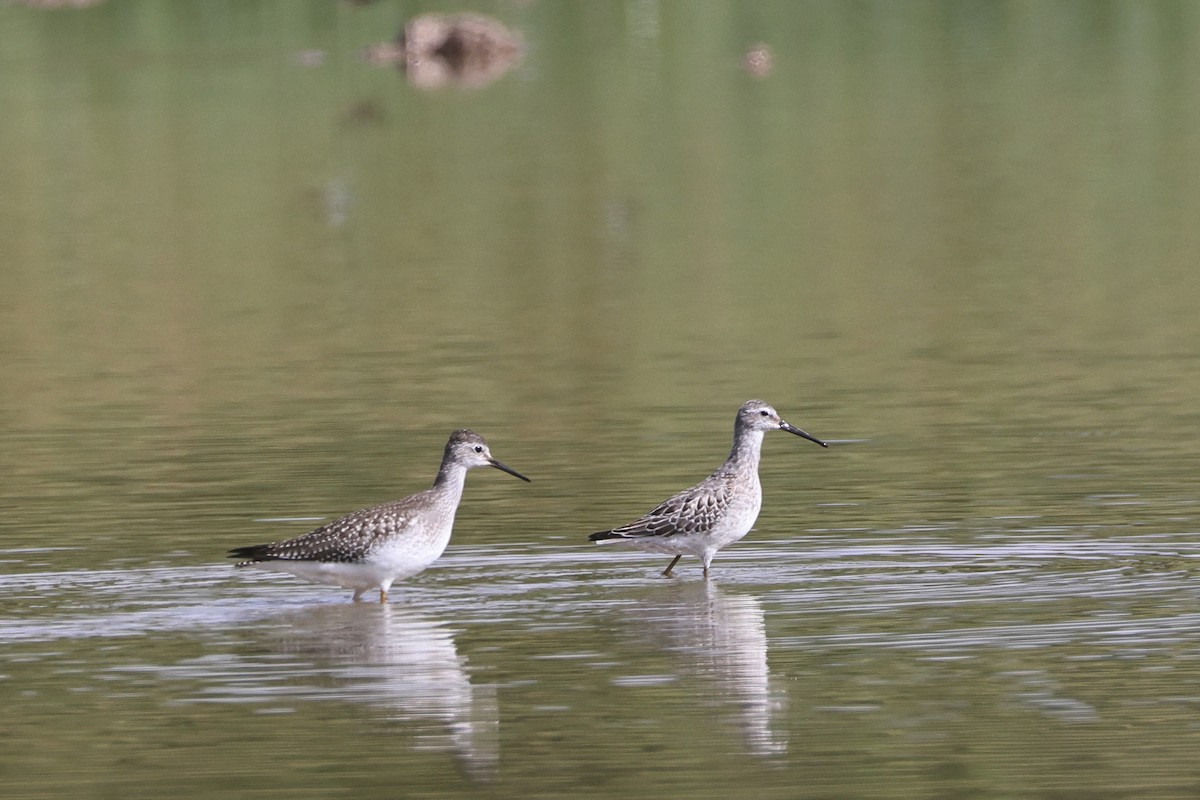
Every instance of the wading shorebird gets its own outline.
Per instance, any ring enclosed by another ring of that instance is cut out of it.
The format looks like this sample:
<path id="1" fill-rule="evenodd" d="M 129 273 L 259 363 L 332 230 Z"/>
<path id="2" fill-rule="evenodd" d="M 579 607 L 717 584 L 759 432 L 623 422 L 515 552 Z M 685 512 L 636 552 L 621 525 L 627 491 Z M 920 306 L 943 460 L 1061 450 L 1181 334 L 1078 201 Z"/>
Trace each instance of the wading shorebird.
<path id="1" fill-rule="evenodd" d="M 433 487 L 408 497 L 356 511 L 298 537 L 283 541 L 231 549 L 228 556 L 247 560 L 236 565 L 285 572 L 307 580 L 352 589 L 356 603 L 367 590 L 378 588 L 381 603 L 387 601 L 387 592 L 394 581 L 417 575 L 440 557 L 450 540 L 456 510 L 461 499 L 468 469 L 488 465 L 527 481 L 531 480 L 493 458 L 483 437 L 463 428 L 451 434 Z"/>
<path id="2" fill-rule="evenodd" d="M 750 400 L 741 406 L 736 416 L 733 447 L 726 461 L 711 475 L 696 485 L 673 496 L 642 517 L 622 527 L 591 534 L 589 540 L 600 544 L 619 543 L 642 550 L 675 555 L 662 575 L 670 577 L 674 567 L 684 554 L 695 555 L 701 559 L 704 577 L 708 577 L 711 561 L 718 550 L 744 537 L 754 524 L 761 508 L 762 497 L 758 469 L 764 432 L 781 429 L 828 448 L 827 443 L 784 421 L 772 406 L 760 400 Z"/>

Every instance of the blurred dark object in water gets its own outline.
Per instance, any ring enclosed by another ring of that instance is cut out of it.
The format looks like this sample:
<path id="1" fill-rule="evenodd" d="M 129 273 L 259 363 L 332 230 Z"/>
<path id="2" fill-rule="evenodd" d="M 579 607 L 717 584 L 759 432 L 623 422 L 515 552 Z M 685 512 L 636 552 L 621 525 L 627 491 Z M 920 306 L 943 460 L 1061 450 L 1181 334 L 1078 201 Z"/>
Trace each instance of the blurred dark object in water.
<path id="1" fill-rule="evenodd" d="M 378 102 L 371 100 L 362 100 L 348 107 L 343 113 L 339 121 L 343 125 L 375 125 L 382 124 L 385 120 L 385 114 L 383 108 Z"/>
<path id="2" fill-rule="evenodd" d="M 449 85 L 471 88 L 480 88 L 498 79 L 515 65 L 523 54 L 523 47 L 519 37 L 498 21 L 482 15 L 469 13 L 455 14 L 430 13 L 417 16 L 408 22 L 395 40 L 368 47 L 364 55 L 370 63 L 378 65 L 395 65 L 404 71 L 410 83 L 422 89 L 434 89 Z"/>
<path id="3" fill-rule="evenodd" d="M 770 48 L 764 43 L 759 42 L 750 47 L 743 57 L 743 67 L 747 73 L 756 78 L 764 78 L 770 75 L 773 70 L 773 54 Z"/>

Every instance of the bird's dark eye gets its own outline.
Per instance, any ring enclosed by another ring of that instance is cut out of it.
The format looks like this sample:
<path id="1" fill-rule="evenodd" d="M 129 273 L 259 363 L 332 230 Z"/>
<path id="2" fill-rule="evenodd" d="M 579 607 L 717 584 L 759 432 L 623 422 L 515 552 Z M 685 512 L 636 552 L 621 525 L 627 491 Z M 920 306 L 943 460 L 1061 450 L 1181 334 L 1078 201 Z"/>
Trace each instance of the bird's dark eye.
<path id="1" fill-rule="evenodd" d="M 765 409 L 760 411 L 760 414 L 765 417 L 765 416 L 769 416 L 769 412 Z"/>
<path id="2" fill-rule="evenodd" d="M 483 449 L 482 446 L 476 445 L 474 449 L 476 453 L 482 453 Z"/>

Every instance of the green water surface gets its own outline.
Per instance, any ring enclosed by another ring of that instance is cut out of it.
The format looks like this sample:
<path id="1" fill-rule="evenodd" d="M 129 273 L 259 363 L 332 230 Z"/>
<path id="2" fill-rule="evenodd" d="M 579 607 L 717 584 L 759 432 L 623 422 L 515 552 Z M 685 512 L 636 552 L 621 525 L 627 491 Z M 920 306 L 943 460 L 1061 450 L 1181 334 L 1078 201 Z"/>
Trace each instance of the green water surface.
<path id="1" fill-rule="evenodd" d="M 437 2 L 110 0 L 81 9 L 0 3 L 0 788 L 3 798 L 253 797 L 360 798 L 1193 798 L 1200 794 L 1200 520 L 1196 446 L 1200 423 L 1200 6 L 1189 2 Z M 491 470 L 472 472 L 449 551 L 433 569 L 393 590 L 389 605 L 348 603 L 348 592 L 229 566 L 227 548 L 300 534 L 327 518 L 426 487 L 450 430 L 468 425 L 486 436 L 496 456 L 533 479 L 528 485 Z M 589 546 L 586 534 L 628 521 L 715 468 L 728 451 L 735 408 L 759 396 L 832 447 L 772 434 L 763 447 L 764 510 L 753 533 L 718 556 L 707 584 L 690 558 L 663 580 L 667 557 Z M 427 91 L 362 56 L 418 12 L 487 12 L 522 36 L 524 57 L 492 84 Z M 771 49 L 770 74 L 754 77 L 742 59 L 759 42 Z"/>

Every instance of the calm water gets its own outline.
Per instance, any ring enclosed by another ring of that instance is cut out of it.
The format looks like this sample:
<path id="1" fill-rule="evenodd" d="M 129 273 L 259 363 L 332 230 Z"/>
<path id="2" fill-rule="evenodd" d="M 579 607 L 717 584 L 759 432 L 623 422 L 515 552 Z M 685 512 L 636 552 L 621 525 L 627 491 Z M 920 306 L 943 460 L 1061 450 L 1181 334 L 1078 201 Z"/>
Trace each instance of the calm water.
<path id="1" fill-rule="evenodd" d="M 525 57 L 483 88 L 424 89 L 362 56 L 421 10 L 459 10 L 449 3 L 108 1 L 83 10 L 0 5 L 0 774 L 3 797 L 336 797 L 1193 798 L 1200 792 L 1200 494 L 1197 485 L 1200 379 L 1200 6 L 1190 3 L 495 2 L 470 4 L 521 33 Z M 449 430 L 466 425 L 485 434 L 497 456 L 535 481 L 473 472 L 448 555 L 383 605 L 347 603 L 349 592 L 229 567 L 226 548 L 301 533 L 327 518 L 427 486 Z M 589 547 L 586 533 L 627 521 L 714 468 L 727 453 L 736 406 L 759 395 L 832 447 L 827 452 L 786 435 L 767 437 L 762 473 L 766 503 L 755 532 L 718 556 L 707 584 L 693 559 L 662 580 L 666 557 Z M 769 76 L 749 75 L 742 56 L 759 41 L 772 50 Z"/>

